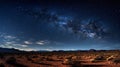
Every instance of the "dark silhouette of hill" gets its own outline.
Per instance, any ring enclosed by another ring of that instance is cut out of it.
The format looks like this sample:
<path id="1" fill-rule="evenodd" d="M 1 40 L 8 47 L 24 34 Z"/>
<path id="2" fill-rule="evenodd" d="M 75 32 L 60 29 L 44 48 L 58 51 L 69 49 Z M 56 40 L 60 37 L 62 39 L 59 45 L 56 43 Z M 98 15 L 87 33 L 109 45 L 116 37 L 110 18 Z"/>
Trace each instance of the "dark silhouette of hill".
<path id="1" fill-rule="evenodd" d="M 22 52 L 20 50 L 12 48 L 4 48 L 0 47 L 0 53 L 9 52 L 7 53 L 18 52 Z"/>

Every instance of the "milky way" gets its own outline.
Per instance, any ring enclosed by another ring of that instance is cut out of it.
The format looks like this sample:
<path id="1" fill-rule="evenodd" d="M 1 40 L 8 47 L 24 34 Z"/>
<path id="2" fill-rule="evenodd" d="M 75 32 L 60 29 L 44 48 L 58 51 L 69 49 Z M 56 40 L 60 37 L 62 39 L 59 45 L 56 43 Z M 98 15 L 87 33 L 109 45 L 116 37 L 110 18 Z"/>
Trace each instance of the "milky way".
<path id="1" fill-rule="evenodd" d="M 116 5 L 114 5 L 114 1 L 110 1 L 108 2 L 107 0 L 103 1 L 98 1 L 94 0 L 90 1 L 89 0 L 83 1 L 71 1 L 73 0 L 67 1 L 69 0 L 63 1 L 65 0 L 59 1 L 51 1 L 53 2 L 47 1 L 40 1 L 36 0 L 34 1 L 30 0 L 30 2 L 24 1 L 19 1 L 15 0 L 17 1 L 2 1 L 0 7 L 1 5 L 0 12 L 0 47 L 9 48 L 15 48 L 17 49 L 30 51 L 31 50 L 71 50 L 76 49 L 74 50 L 89 49 L 119 49 L 120 47 L 120 38 L 119 34 L 120 34 L 119 30 L 120 26 L 119 19 L 120 14 L 119 10 L 120 6 L 116 1 Z"/>
<path id="2" fill-rule="evenodd" d="M 86 19 L 87 20 L 89 20 L 85 22 L 87 23 L 81 22 L 85 20 L 80 20 L 76 19 L 71 16 L 64 16 L 60 15 L 60 16 L 54 13 L 53 15 L 52 12 L 48 12 L 50 11 L 46 9 L 41 9 L 40 11 L 34 12 L 37 10 L 33 10 L 25 9 L 21 7 L 21 9 L 19 9 L 28 15 L 33 16 L 35 19 L 36 17 L 36 23 L 41 24 L 39 25 L 45 24 L 52 27 L 53 25 L 55 29 L 56 28 L 59 28 L 55 30 L 60 30 L 60 29 L 65 31 L 66 33 L 66 31 L 70 32 L 74 34 L 77 34 L 81 36 L 85 36 L 87 38 L 99 38 L 99 39 L 105 36 L 103 35 L 108 32 L 105 32 L 108 30 L 102 26 L 99 21 L 96 20 L 96 18 L 92 19 L 88 19 L 90 20 Z"/>

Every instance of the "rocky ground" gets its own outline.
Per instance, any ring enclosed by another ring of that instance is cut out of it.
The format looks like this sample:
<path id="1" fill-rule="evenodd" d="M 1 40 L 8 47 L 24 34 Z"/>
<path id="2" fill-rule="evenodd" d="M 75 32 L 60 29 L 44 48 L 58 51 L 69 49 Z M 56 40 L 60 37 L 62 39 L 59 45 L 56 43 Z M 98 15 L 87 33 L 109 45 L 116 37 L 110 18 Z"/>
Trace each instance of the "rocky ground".
<path id="1" fill-rule="evenodd" d="M 116 50 L 118 51 L 71 51 L 63 52 L 65 51 L 45 52 L 37 52 L 15 53 L 0 53 L 0 67 L 120 67 L 120 51 Z"/>

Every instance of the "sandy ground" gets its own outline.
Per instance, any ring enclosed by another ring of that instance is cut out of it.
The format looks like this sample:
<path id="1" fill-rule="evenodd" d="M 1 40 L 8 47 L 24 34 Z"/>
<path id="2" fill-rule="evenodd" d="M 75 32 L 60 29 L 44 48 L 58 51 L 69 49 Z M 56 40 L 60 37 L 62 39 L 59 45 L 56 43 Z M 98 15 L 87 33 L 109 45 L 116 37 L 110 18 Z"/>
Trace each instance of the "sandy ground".
<path id="1" fill-rule="evenodd" d="M 42 53 L 37 53 L 37 54 L 35 53 L 29 54 L 30 53 L 26 54 L 7 54 L 3 55 L 5 54 L 0 54 L 0 67 L 120 67 L 120 59 L 117 59 L 117 63 L 112 61 L 114 60 L 113 59 L 116 58 L 120 58 L 120 53 L 119 51 L 115 52 L 114 51 L 112 52 L 100 52 L 102 53 L 98 52 L 78 52 L 80 53 L 72 52 L 65 53 L 63 52 L 58 52 Z M 95 62 L 91 61 L 91 59 L 94 59 L 94 61 Z M 110 60 L 105 60 L 109 58 L 110 56 Z M 97 56 L 97 60 L 95 60 L 95 59 Z M 12 56 L 12 60 L 11 58 Z M 112 57 L 112 60 L 111 58 Z"/>

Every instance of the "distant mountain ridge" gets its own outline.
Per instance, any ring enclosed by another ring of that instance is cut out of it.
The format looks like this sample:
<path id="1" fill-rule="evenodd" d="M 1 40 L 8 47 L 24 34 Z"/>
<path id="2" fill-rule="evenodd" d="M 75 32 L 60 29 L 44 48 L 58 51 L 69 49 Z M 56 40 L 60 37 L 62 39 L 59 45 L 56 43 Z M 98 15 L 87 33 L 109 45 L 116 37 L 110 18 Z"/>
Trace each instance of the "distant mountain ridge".
<path id="1" fill-rule="evenodd" d="M 1 53 L 6 52 L 11 52 L 9 53 L 14 52 L 22 52 L 20 50 L 12 48 L 4 48 L 0 47 L 0 51 Z"/>
<path id="2" fill-rule="evenodd" d="M 69 51 L 72 52 L 87 52 L 85 51 L 89 52 L 87 51 L 91 52 L 104 51 L 120 51 L 120 49 L 112 50 L 97 50 L 93 49 L 87 50 L 67 50 L 67 51 L 65 50 L 56 50 L 50 51 L 44 50 L 32 51 L 26 51 L 13 48 L 4 48 L 0 47 L 0 53 L 22 53 L 20 52 L 24 53 L 29 52 L 34 52 L 32 53 L 37 52 L 69 52 Z"/>

